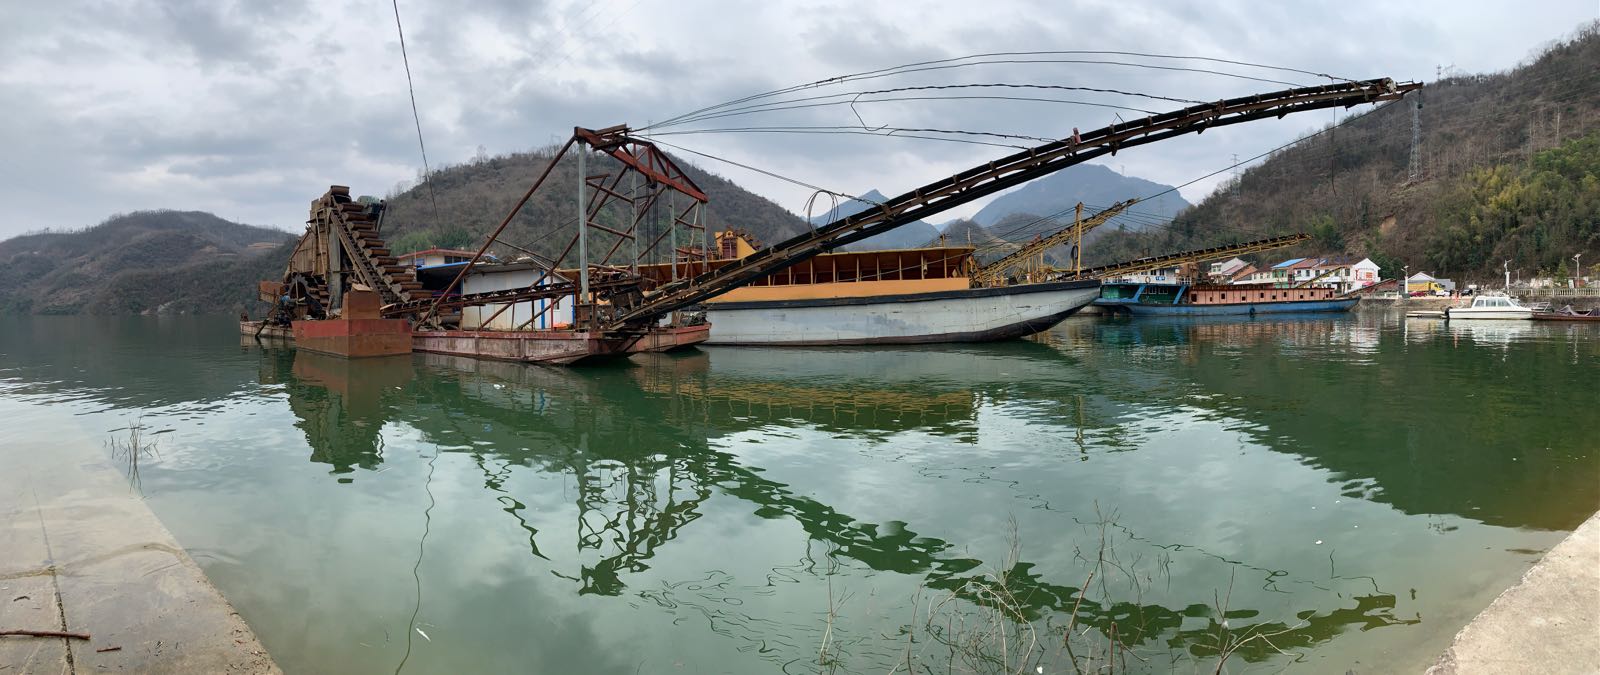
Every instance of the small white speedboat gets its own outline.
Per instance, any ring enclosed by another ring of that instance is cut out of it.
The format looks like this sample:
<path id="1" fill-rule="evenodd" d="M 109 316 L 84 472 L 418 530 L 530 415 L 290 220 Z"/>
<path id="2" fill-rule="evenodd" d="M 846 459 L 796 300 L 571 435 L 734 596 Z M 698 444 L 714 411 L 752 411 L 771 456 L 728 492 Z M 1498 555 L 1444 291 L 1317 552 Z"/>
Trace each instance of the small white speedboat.
<path id="1" fill-rule="evenodd" d="M 1532 320 L 1534 312 L 1533 308 L 1522 305 L 1513 298 L 1507 296 L 1492 295 L 1474 297 L 1472 305 L 1464 307 L 1453 307 L 1445 309 L 1445 317 L 1450 320 L 1477 319 Z"/>

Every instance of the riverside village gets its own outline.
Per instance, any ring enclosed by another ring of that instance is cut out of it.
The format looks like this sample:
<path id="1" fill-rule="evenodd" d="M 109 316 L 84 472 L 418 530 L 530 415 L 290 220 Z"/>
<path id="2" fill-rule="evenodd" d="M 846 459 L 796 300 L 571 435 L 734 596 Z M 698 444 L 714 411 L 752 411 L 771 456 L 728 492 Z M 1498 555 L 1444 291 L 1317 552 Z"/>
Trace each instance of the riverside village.
<path id="1" fill-rule="evenodd" d="M 1594 2 L 1302 5 L 1030 2 L 843 5 L 590 0 L 275 4 L 69 1 L 11 8 L 0 23 L 0 85 L 13 104 L 0 127 L 0 418 L 0 675 L 42 673 L 984 673 L 1586 674 L 1600 672 L 1600 22 Z"/>

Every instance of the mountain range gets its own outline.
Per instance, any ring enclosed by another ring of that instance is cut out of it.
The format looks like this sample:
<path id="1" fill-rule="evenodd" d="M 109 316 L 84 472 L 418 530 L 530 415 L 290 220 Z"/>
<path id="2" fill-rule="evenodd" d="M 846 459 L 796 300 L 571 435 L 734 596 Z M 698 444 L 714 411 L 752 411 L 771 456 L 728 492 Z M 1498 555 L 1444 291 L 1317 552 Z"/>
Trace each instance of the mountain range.
<path id="1" fill-rule="evenodd" d="M 279 278 L 295 238 L 281 230 L 234 223 L 200 211 L 145 211 L 114 216 L 95 226 L 76 231 L 32 233 L 0 241 L 0 311 L 45 314 L 117 314 L 162 312 L 193 313 L 234 311 L 255 296 L 255 280 Z"/>
<path id="2" fill-rule="evenodd" d="M 1141 214 L 1144 222 L 1164 224 L 1190 205 L 1173 187 L 1133 176 L 1125 176 L 1099 164 L 1080 164 L 1035 180 L 996 198 L 977 212 L 971 219 L 984 227 L 992 227 L 1008 216 L 1026 214 L 1036 217 L 1070 217 L 1075 205 L 1081 202 L 1088 208 L 1100 208 L 1136 197 L 1143 200 L 1133 208 Z"/>

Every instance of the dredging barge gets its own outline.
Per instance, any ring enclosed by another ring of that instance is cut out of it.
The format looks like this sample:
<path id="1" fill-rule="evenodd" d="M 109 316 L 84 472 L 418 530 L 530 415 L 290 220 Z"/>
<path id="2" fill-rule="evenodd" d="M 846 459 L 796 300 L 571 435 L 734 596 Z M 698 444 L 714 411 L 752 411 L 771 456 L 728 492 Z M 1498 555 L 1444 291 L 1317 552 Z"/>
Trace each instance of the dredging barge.
<path id="1" fill-rule="evenodd" d="M 449 283 L 439 290 L 425 290 L 410 266 L 400 264 L 380 238 L 383 204 L 352 200 L 348 188 L 336 185 L 311 205 L 311 218 L 280 283 L 261 291 L 274 302 L 269 324 L 289 325 L 299 348 L 320 349 L 346 356 L 370 355 L 352 347 L 368 332 L 410 335 L 407 349 L 515 361 L 564 364 L 699 344 L 709 338 L 710 327 L 692 307 L 846 244 L 865 239 L 1083 162 L 1133 147 L 1203 130 L 1304 111 L 1397 99 L 1421 85 L 1382 78 L 1299 88 L 1208 103 L 1112 125 L 1026 149 L 903 194 L 728 263 L 661 283 L 639 276 L 642 213 L 667 193 L 689 197 L 687 209 L 670 208 L 668 230 L 675 239 L 680 225 L 702 241 L 701 255 L 708 258 L 711 248 L 705 218 L 706 195 L 664 152 L 623 125 L 596 130 L 577 128 L 510 212 Z M 531 283 L 511 289 L 471 291 L 461 284 L 493 244 L 517 248 L 499 238 L 569 150 L 574 153 L 578 170 L 576 231 L 560 254 L 551 260 L 534 259 L 542 269 Z M 508 330 L 480 330 L 512 308 L 539 301 L 545 309 L 569 308 L 572 322 L 542 330 L 526 330 L 537 318 Z M 613 201 L 632 207 L 625 226 L 597 216 Z M 585 159 L 594 152 L 614 160 L 603 173 L 587 174 Z M 612 264 L 610 259 L 629 240 L 635 245 L 633 265 Z M 493 312 L 475 328 L 461 325 L 469 307 Z M 612 235 L 611 246 L 604 255 L 590 245 L 591 230 Z M 566 258 L 576 252 L 575 279 L 556 273 Z M 645 192 L 620 187 L 629 178 L 644 180 Z M 1083 280 L 1084 289 L 1066 285 L 1059 290 L 1077 292 L 1099 283 Z M 642 250 L 651 251 L 666 235 L 665 231 Z M 378 319 L 363 317 L 375 303 Z M 979 330 L 973 337 L 1007 336 Z"/>

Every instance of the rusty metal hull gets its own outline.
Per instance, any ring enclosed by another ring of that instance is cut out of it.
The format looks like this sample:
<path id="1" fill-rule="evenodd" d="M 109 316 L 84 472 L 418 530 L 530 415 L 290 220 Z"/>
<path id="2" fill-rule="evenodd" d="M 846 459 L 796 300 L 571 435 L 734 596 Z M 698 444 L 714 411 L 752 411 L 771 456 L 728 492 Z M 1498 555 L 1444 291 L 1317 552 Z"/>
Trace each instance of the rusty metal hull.
<path id="1" fill-rule="evenodd" d="M 294 340 L 298 349 L 306 350 L 350 358 L 358 358 L 407 354 L 412 351 L 410 322 L 399 319 L 335 319 L 330 320 L 296 321 L 292 323 Z"/>
<path id="2" fill-rule="evenodd" d="M 459 330 L 417 331 L 412 336 L 413 351 L 484 359 L 556 365 L 568 365 L 588 361 L 622 358 L 635 353 L 668 351 L 692 346 L 706 341 L 709 336 L 710 326 L 656 328 L 639 336 L 623 336 L 586 331 L 463 331 Z"/>
<path id="3" fill-rule="evenodd" d="M 708 323 L 695 326 L 657 328 L 643 335 L 629 347 L 629 353 L 658 353 L 685 349 L 705 342 L 710 338 L 711 327 Z"/>

